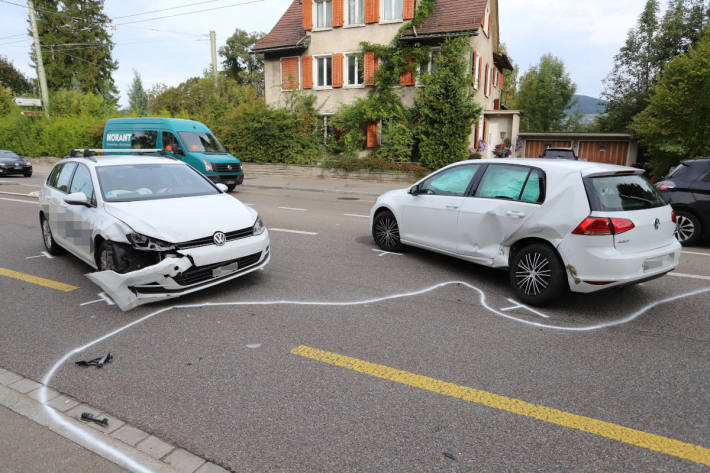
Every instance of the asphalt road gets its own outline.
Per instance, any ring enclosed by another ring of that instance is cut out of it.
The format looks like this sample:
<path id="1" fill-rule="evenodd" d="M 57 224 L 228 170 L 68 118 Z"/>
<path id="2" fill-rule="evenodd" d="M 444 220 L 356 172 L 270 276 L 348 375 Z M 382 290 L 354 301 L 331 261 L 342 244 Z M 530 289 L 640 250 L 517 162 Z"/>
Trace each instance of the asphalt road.
<path id="1" fill-rule="evenodd" d="M 272 263 L 264 270 L 164 305 L 143 306 L 126 314 L 98 299 L 99 290 L 82 275 L 91 269 L 72 256 L 44 257 L 34 198 L 0 193 L 0 267 L 77 286 L 68 293 L 0 275 L 0 366 L 39 380 L 63 354 L 170 305 L 191 305 L 162 312 L 97 344 L 85 353 L 87 358 L 113 352 L 115 361 L 102 370 L 83 370 L 66 364 L 57 371 L 50 386 L 236 472 L 376 472 L 600 471 L 687 472 L 708 470 L 710 439 L 709 373 L 710 345 L 710 292 L 693 293 L 710 287 L 710 247 L 686 248 L 677 272 L 691 277 L 669 276 L 625 289 L 589 295 L 569 295 L 537 313 L 515 305 L 506 274 L 412 248 L 401 255 L 379 252 L 370 236 L 366 217 L 374 199 L 336 194 L 246 187 L 233 195 L 259 211 L 272 236 Z M 28 179 L 4 178 L 17 184 L 0 186 L 0 191 L 24 194 L 37 189 L 43 175 Z M 695 459 L 678 458 L 675 440 L 696 449 Z M 406 294 L 449 283 L 417 295 Z"/>

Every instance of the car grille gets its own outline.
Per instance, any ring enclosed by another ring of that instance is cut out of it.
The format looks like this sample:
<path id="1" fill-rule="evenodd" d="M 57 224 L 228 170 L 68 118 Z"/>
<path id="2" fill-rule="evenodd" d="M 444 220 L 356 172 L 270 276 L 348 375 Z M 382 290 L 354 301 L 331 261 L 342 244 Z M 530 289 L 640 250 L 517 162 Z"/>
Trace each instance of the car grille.
<path id="1" fill-rule="evenodd" d="M 214 173 L 215 172 L 234 173 L 241 172 L 241 163 L 213 163 L 212 165 Z"/>
<path id="2" fill-rule="evenodd" d="M 260 259 L 262 253 L 260 252 L 254 254 L 233 260 L 217 263 L 215 264 L 191 268 L 173 278 L 177 283 L 183 286 L 187 286 L 207 281 L 213 278 L 212 271 L 217 268 L 237 262 L 239 272 L 257 263 Z"/>
<path id="3" fill-rule="evenodd" d="M 210 245 L 214 244 L 213 236 L 206 237 L 179 243 L 175 245 L 177 249 L 181 250 L 198 247 Z M 226 241 L 230 241 L 252 236 L 253 232 L 253 228 L 251 227 L 225 233 Z"/>

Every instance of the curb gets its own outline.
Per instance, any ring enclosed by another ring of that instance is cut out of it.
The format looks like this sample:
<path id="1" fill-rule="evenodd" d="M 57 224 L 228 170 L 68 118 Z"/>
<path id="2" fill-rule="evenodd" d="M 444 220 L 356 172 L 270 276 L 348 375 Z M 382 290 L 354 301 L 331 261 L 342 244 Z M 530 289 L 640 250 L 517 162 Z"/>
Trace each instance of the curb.
<path id="1" fill-rule="evenodd" d="M 0 368 L 0 405 L 32 421 L 110 461 L 123 468 L 129 467 L 95 444 L 102 444 L 110 447 L 146 469 L 155 473 L 227 473 L 231 471 L 149 434 L 97 409 L 82 403 L 68 395 L 56 391 L 47 387 L 47 405 L 38 401 L 39 391 L 43 388 L 40 383 L 8 370 Z M 67 422 L 82 429 L 84 435 L 79 435 L 54 421 L 46 410 L 46 406 L 50 407 Z M 105 427 L 96 424 L 83 422 L 78 420 L 82 412 L 89 412 L 100 418 L 109 418 L 109 425 Z"/>

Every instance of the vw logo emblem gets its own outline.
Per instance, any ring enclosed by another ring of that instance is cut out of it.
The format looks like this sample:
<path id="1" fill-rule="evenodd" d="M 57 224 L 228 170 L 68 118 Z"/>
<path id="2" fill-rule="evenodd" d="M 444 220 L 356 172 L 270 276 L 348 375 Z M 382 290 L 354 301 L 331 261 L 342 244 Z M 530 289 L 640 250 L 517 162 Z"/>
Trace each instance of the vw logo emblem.
<path id="1" fill-rule="evenodd" d="M 657 231 L 659 229 L 660 225 L 660 220 L 657 218 L 654 223 L 654 227 Z"/>
<path id="2" fill-rule="evenodd" d="M 215 245 L 220 246 L 224 245 L 226 241 L 226 236 L 223 232 L 219 231 L 213 234 L 213 241 Z"/>
<path id="3" fill-rule="evenodd" d="M 228 170 L 232 170 L 232 165 L 229 165 L 227 166 Z"/>

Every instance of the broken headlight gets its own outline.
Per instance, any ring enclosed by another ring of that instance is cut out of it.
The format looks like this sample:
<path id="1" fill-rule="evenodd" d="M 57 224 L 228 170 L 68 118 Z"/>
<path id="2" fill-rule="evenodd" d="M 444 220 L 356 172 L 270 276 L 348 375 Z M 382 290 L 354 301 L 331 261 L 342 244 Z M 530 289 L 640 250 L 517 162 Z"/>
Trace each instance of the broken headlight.
<path id="1" fill-rule="evenodd" d="M 253 235 L 255 236 L 260 235 L 265 232 L 265 227 L 260 217 L 258 215 L 255 223 L 253 227 Z"/>
<path id="2" fill-rule="evenodd" d="M 176 248 L 173 244 L 137 233 L 130 233 L 126 236 L 134 249 L 153 251 L 162 251 L 173 250 Z"/>

